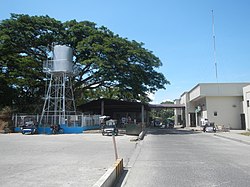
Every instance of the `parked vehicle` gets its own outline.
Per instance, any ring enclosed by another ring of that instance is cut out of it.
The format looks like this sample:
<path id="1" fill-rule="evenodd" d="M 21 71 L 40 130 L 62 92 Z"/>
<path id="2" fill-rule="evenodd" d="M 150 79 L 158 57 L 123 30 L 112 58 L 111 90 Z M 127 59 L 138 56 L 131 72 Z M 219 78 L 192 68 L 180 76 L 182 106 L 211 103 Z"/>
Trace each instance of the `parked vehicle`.
<path id="1" fill-rule="evenodd" d="M 100 128 L 103 129 L 104 125 L 105 127 L 106 121 L 110 120 L 110 116 L 104 116 L 106 115 L 99 117 L 100 124 Z"/>
<path id="2" fill-rule="evenodd" d="M 210 124 L 209 123 L 209 122 L 207 118 L 202 118 L 201 121 L 201 126 L 203 127 Z"/>
<path id="3" fill-rule="evenodd" d="M 60 127 L 60 125 L 51 125 L 50 129 L 51 127 L 51 134 L 63 134 L 64 132 L 63 128 Z"/>
<path id="4" fill-rule="evenodd" d="M 105 135 L 113 135 L 113 134 L 117 136 L 118 135 L 117 120 L 111 120 L 113 119 L 106 121 L 106 123 L 107 124 L 103 125 L 102 129 L 102 133 L 103 137 Z"/>
<path id="5" fill-rule="evenodd" d="M 29 121 L 24 123 L 26 124 L 22 126 L 21 127 L 21 133 L 24 134 L 36 134 L 37 132 L 37 127 L 34 123 L 33 121 Z"/>
<path id="6" fill-rule="evenodd" d="M 156 120 L 154 123 L 154 126 L 157 127 L 161 127 L 162 123 L 160 121 Z"/>
<path id="7" fill-rule="evenodd" d="M 167 122 L 167 127 L 170 128 L 174 128 L 174 121 L 171 119 L 167 119 L 166 124 Z"/>
<path id="8" fill-rule="evenodd" d="M 170 128 L 170 129 L 174 128 L 174 121 L 171 119 L 166 119 L 165 121 L 164 119 L 162 126 L 161 124 L 161 128 Z"/>
<path id="9" fill-rule="evenodd" d="M 210 123 L 206 124 L 203 128 L 203 132 L 216 132 L 216 128 L 214 124 L 215 123 Z"/>

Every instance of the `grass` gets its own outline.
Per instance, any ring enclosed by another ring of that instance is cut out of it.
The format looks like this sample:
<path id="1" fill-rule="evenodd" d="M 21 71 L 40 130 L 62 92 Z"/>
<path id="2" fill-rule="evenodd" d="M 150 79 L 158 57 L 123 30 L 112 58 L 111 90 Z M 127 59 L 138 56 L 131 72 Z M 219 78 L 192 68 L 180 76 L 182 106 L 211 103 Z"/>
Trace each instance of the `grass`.
<path id="1" fill-rule="evenodd" d="M 243 133 L 240 134 L 247 136 L 250 136 L 250 132 L 245 132 Z"/>

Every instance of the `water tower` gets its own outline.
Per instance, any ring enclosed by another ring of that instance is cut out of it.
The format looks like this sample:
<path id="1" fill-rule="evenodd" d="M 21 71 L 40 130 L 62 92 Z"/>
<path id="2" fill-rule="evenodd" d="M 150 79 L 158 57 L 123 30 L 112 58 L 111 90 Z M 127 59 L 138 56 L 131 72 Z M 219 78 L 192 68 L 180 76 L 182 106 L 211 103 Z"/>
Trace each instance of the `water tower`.
<path id="1" fill-rule="evenodd" d="M 46 126 L 66 124 L 66 115 L 76 115 L 76 109 L 74 99 L 71 79 L 73 74 L 73 63 L 72 65 L 73 55 L 72 48 L 64 45 L 55 45 L 53 51 L 53 60 L 48 60 L 44 65 L 44 70 L 48 77 L 49 83 L 46 87 L 47 89 L 45 97 L 45 100 L 40 121 L 40 125 Z"/>

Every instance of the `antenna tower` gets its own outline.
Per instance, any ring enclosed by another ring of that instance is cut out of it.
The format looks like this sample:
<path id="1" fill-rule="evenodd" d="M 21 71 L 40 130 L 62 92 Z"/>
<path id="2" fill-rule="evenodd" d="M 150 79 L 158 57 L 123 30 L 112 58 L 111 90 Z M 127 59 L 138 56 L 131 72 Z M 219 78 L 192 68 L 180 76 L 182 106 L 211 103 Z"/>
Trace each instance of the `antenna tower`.
<path id="1" fill-rule="evenodd" d="M 213 38 L 213 54 L 214 58 L 215 72 L 216 80 L 218 84 L 218 77 L 217 66 L 216 51 L 215 38 L 214 23 L 214 18 L 213 9 L 212 11 L 212 24 Z"/>

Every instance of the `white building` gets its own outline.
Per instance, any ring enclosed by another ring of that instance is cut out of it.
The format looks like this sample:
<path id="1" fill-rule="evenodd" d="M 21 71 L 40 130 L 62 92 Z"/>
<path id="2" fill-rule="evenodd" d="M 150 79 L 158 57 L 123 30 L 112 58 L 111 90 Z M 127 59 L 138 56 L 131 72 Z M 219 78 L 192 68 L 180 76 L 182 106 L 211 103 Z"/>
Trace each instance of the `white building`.
<path id="1" fill-rule="evenodd" d="M 250 85 L 249 85 L 243 88 L 243 99 L 244 97 L 243 104 L 243 111 L 245 115 L 245 120 L 246 130 L 250 130 L 250 102 L 249 104 L 250 100 Z"/>
<path id="2" fill-rule="evenodd" d="M 189 91 L 182 94 L 179 100 L 175 101 L 185 105 L 185 113 L 180 113 L 177 108 L 175 113 L 179 116 L 175 118 L 183 120 L 183 125 L 189 127 L 195 127 L 201 125 L 201 119 L 205 119 L 205 118 L 219 126 L 226 126 L 232 129 L 246 129 L 245 122 L 246 121 L 250 123 L 250 110 L 249 106 L 250 94 L 250 83 L 200 83 L 193 88 Z M 246 102 L 243 102 L 243 87 L 245 87 L 244 96 Z M 247 103 L 244 105 L 244 113 L 243 111 L 243 103 Z M 244 115 L 245 111 L 246 115 Z"/>

